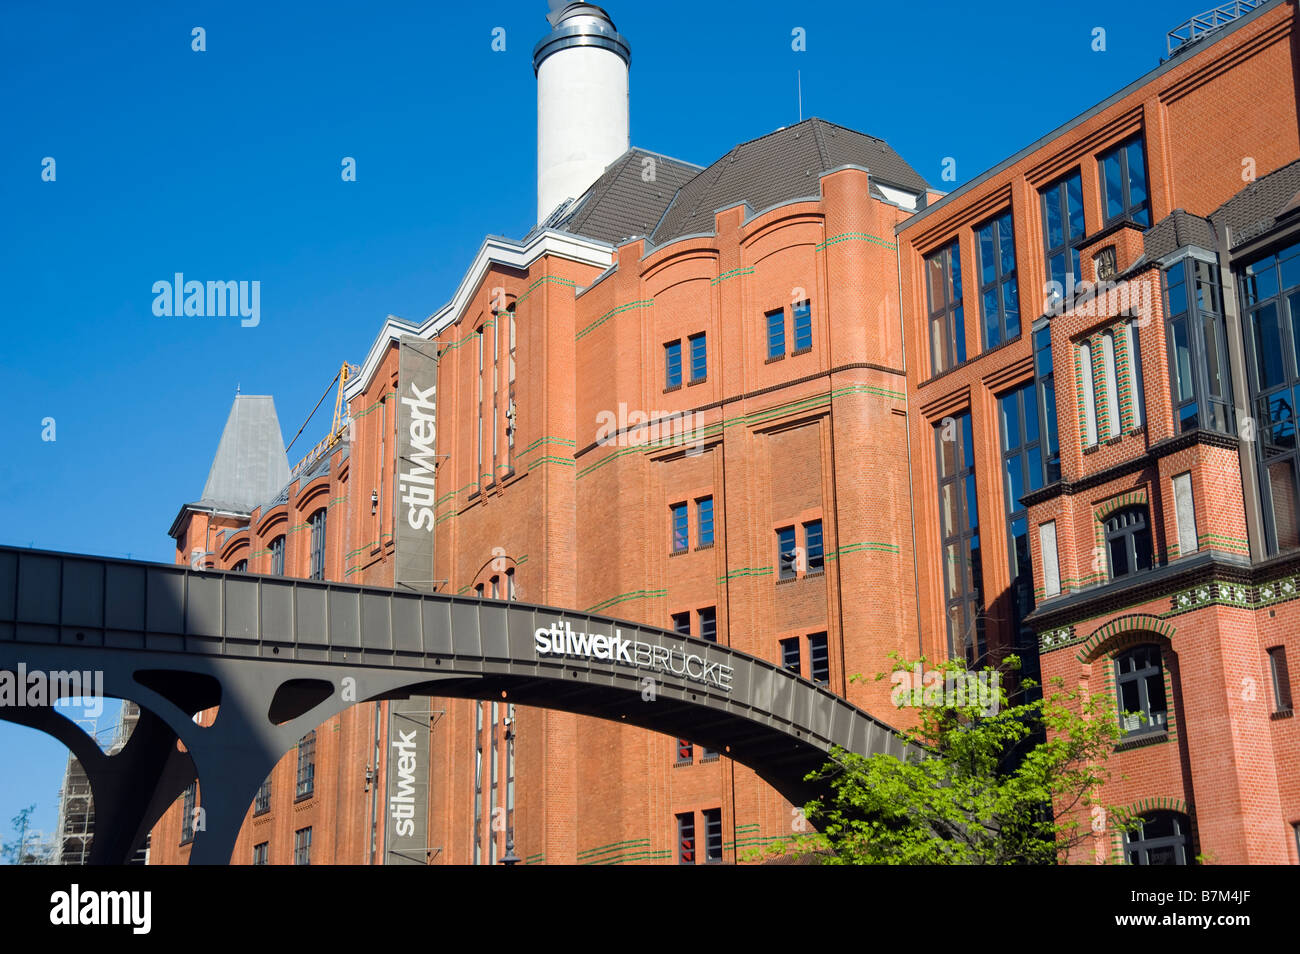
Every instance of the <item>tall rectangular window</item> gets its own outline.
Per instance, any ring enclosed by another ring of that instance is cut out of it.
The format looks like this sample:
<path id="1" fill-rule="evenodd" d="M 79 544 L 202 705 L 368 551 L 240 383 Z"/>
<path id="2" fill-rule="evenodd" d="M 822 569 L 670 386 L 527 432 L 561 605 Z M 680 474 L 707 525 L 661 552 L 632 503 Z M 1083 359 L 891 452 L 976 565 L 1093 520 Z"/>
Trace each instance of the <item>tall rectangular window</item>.
<path id="1" fill-rule="evenodd" d="M 984 348 L 990 349 L 1020 334 L 1020 310 L 1012 216 L 1008 212 L 982 225 L 976 232 L 979 263 L 979 281 L 982 325 L 984 333 Z"/>
<path id="2" fill-rule="evenodd" d="M 478 375 L 477 380 L 477 426 L 475 438 L 476 446 L 476 464 L 475 483 L 476 489 L 480 490 L 485 486 L 481 483 L 484 473 L 484 441 L 483 437 L 485 388 L 484 376 L 485 372 L 485 352 L 484 331 L 481 327 L 476 330 L 477 344 Z"/>
<path id="3" fill-rule="evenodd" d="M 194 837 L 194 825 L 196 810 L 196 783 L 192 781 L 185 790 L 184 794 L 181 823 L 181 834 L 180 845 L 191 843 Z"/>
<path id="4" fill-rule="evenodd" d="M 677 340 L 664 345 L 665 355 L 666 389 L 678 388 L 682 382 L 682 362 L 681 341 Z"/>
<path id="5" fill-rule="evenodd" d="M 1167 334 L 1170 344 L 1170 378 L 1176 425 L 1181 431 L 1208 428 L 1224 433 L 1232 433 L 1231 388 L 1226 356 L 1226 337 L 1220 302 L 1221 298 L 1217 265 L 1188 257 L 1165 269 L 1164 279 L 1167 309 Z M 1266 332 L 1261 339 L 1251 335 L 1267 327 L 1274 311 L 1250 312 L 1243 323 L 1248 350 L 1253 343 L 1269 349 L 1267 361 L 1280 368 L 1283 358 L 1279 342 Z M 1267 420 L 1268 407 L 1261 405 L 1260 425 Z M 1268 371 L 1259 380 L 1273 380 Z M 1288 402 L 1287 427 L 1290 419 Z"/>
<path id="6" fill-rule="evenodd" d="M 301 799 L 311 796 L 314 790 L 315 747 L 316 734 L 314 728 L 301 738 L 298 746 L 296 799 Z"/>
<path id="7" fill-rule="evenodd" d="M 964 658 L 972 666 L 986 653 L 982 598 L 982 576 L 978 508 L 974 467 L 972 420 L 969 411 L 935 424 L 935 435 L 938 475 L 941 542 L 946 624 L 950 656 Z"/>
<path id="8" fill-rule="evenodd" d="M 804 300 L 794 304 L 793 311 L 794 353 L 810 350 L 812 346 L 811 307 L 810 301 Z"/>
<path id="9" fill-rule="evenodd" d="M 805 534 L 805 553 L 807 564 L 807 572 L 812 573 L 821 572 L 824 568 L 824 554 L 822 524 L 822 520 L 815 520 L 804 524 Z"/>
<path id="10" fill-rule="evenodd" d="M 704 820 L 706 837 L 706 844 L 705 859 L 706 863 L 720 863 L 723 859 L 723 838 L 722 817 L 721 808 L 706 809 L 702 812 Z"/>
<path id="11" fill-rule="evenodd" d="M 688 509 L 686 502 L 671 504 L 672 536 L 672 544 L 673 552 L 685 552 L 689 546 Z"/>
<path id="12" fill-rule="evenodd" d="M 1178 539 L 1179 555 L 1184 556 L 1196 551 L 1198 547 L 1198 538 L 1192 489 L 1191 474 L 1187 472 L 1173 477 L 1172 485 L 1175 507 L 1175 516 Z"/>
<path id="13" fill-rule="evenodd" d="M 1060 459 L 1053 364 L 1051 345 L 1050 327 L 1045 326 L 1034 332 L 1035 364 L 1035 374 L 1037 390 L 1037 403 L 1042 425 L 1045 483 L 1053 483 L 1060 480 Z"/>
<path id="14" fill-rule="evenodd" d="M 1128 359 L 1129 379 L 1127 398 L 1131 411 L 1131 421 L 1134 428 L 1141 427 L 1145 421 L 1145 411 L 1141 346 L 1138 327 L 1136 321 L 1127 321 L 1124 326 L 1123 331 Z"/>
<path id="15" fill-rule="evenodd" d="M 801 675 L 801 652 L 800 641 L 798 637 L 791 637 L 780 641 L 782 667 L 793 672 L 797 675 Z"/>
<path id="16" fill-rule="evenodd" d="M 1107 330 L 1101 335 L 1101 342 L 1106 434 L 1107 438 L 1117 437 L 1121 431 L 1120 418 L 1120 408 L 1114 338 L 1113 331 Z"/>
<path id="17" fill-rule="evenodd" d="M 671 614 L 672 628 L 678 635 L 691 636 L 691 617 L 690 612 L 679 613 Z"/>
<path id="18" fill-rule="evenodd" d="M 475 703 L 475 736 L 474 815 L 472 840 L 473 848 L 473 864 L 478 865 L 482 863 L 482 822 L 485 797 L 482 784 L 483 770 L 483 702 L 479 701 Z"/>
<path id="19" fill-rule="evenodd" d="M 966 360 L 965 332 L 959 243 L 955 241 L 925 260 L 927 287 L 932 367 L 932 373 L 937 374 Z"/>
<path id="20" fill-rule="evenodd" d="M 1258 426 L 1258 438 L 1254 443 L 1264 500 L 1266 539 L 1270 555 L 1300 547 L 1300 486 L 1297 482 L 1298 451 L 1296 433 L 1296 416 L 1300 401 L 1300 242 L 1248 264 L 1241 279 L 1248 388 Z"/>
<path id="21" fill-rule="evenodd" d="M 700 333 L 689 338 L 691 368 L 691 382 L 693 383 L 705 380 L 707 376 L 707 349 L 705 333 Z"/>
<path id="22" fill-rule="evenodd" d="M 796 566 L 797 562 L 796 539 L 795 527 L 791 526 L 777 529 L 778 545 L 778 580 L 794 579 L 797 575 Z"/>
<path id="23" fill-rule="evenodd" d="M 1268 648 L 1274 705 L 1274 711 L 1280 713 L 1289 712 L 1293 709 L 1292 696 L 1285 647 L 1280 645 Z"/>
<path id="24" fill-rule="evenodd" d="M 294 865 L 310 865 L 310 851 L 312 830 L 310 826 L 295 831 L 295 840 Z"/>
<path id="25" fill-rule="evenodd" d="M 272 539 L 270 546 L 271 568 L 271 574 L 280 576 L 284 575 L 285 567 L 285 537 L 282 535 Z"/>
<path id="26" fill-rule="evenodd" d="M 311 556 L 310 579 L 324 580 L 326 533 L 326 508 L 321 508 L 311 515 L 309 522 L 311 533 Z"/>
<path id="27" fill-rule="evenodd" d="M 490 324 L 491 334 L 490 346 L 492 359 L 491 398 L 491 457 L 492 465 L 488 483 L 494 483 L 498 475 L 499 421 L 498 415 L 499 401 L 499 344 L 498 323 L 501 319 L 499 312 Z"/>
<path id="28" fill-rule="evenodd" d="M 506 416 L 506 454 L 505 467 L 508 474 L 513 472 L 513 464 L 517 419 L 517 409 L 515 396 L 517 349 L 516 344 L 516 320 L 514 310 L 509 310 L 508 315 L 508 335 L 507 393 Z"/>
<path id="29" fill-rule="evenodd" d="M 769 361 L 785 355 L 785 316 L 784 309 L 779 309 L 767 313 L 765 317 L 766 323 L 767 347 L 767 353 Z"/>
<path id="30" fill-rule="evenodd" d="M 1027 508 L 1021 502 L 1021 497 L 1044 486 L 1042 435 L 1038 413 L 1038 397 L 1036 385 L 1030 382 L 999 397 L 999 408 L 1011 585 L 1013 624 L 1017 649 L 1027 666 L 1035 656 L 1036 635 L 1022 623 L 1034 607 L 1034 588 Z"/>
<path id="31" fill-rule="evenodd" d="M 271 783 L 271 779 L 268 775 L 259 788 L 255 797 L 254 810 L 255 815 L 267 813 L 270 809 Z"/>
<path id="32" fill-rule="evenodd" d="M 1084 217 L 1080 174 L 1078 169 L 1041 192 L 1043 213 L 1045 247 L 1048 278 L 1062 293 L 1081 278 L 1079 252 L 1074 246 L 1075 241 L 1084 235 Z"/>
<path id="33" fill-rule="evenodd" d="M 693 813 L 688 812 L 676 815 L 678 844 L 678 864 L 695 864 L 695 829 Z"/>
<path id="34" fill-rule="evenodd" d="M 705 546 L 714 543 L 714 518 L 713 499 L 711 496 L 697 499 L 698 529 L 699 536 L 697 546 Z"/>
<path id="35" fill-rule="evenodd" d="M 1078 371 L 1082 388 L 1082 396 L 1084 415 L 1084 446 L 1092 446 L 1098 442 L 1097 406 L 1094 385 L 1094 375 L 1092 345 L 1088 342 L 1083 342 L 1077 347 Z"/>
<path id="36" fill-rule="evenodd" d="M 715 607 L 707 607 L 698 610 L 699 626 L 699 638 L 712 642 L 717 642 L 717 624 Z"/>
<path id="37" fill-rule="evenodd" d="M 1040 550 L 1043 567 L 1044 585 L 1044 596 L 1051 597 L 1057 595 L 1061 592 L 1056 526 L 1055 521 L 1050 521 L 1039 525 Z"/>
<path id="38" fill-rule="evenodd" d="M 830 676 L 829 667 L 829 653 L 827 633 L 814 633 L 808 637 L 810 666 L 810 677 L 813 682 L 822 685 L 828 685 Z"/>
<path id="39" fill-rule="evenodd" d="M 253 865 L 267 865 L 269 856 L 269 842 L 262 842 L 254 846 L 253 851 Z"/>
<path id="40" fill-rule="evenodd" d="M 1143 142 L 1140 135 L 1099 156 L 1099 163 L 1105 226 L 1125 218 L 1145 227 L 1151 226 Z"/>

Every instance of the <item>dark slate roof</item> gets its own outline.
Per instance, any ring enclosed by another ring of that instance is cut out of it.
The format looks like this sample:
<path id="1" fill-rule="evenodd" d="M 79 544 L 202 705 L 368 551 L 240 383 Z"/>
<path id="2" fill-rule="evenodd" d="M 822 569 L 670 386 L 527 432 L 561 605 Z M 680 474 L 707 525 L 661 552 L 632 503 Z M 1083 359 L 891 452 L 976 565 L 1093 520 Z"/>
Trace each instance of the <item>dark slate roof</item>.
<path id="1" fill-rule="evenodd" d="M 198 506 L 215 506 L 237 512 L 248 512 L 276 494 L 289 478 L 289 467 L 272 396 L 236 395 Z"/>
<path id="2" fill-rule="evenodd" d="M 1235 248 L 1272 229 L 1280 219 L 1294 213 L 1300 186 L 1300 160 L 1254 181 L 1209 216 L 1219 230 L 1228 228 L 1230 247 Z"/>
<path id="3" fill-rule="evenodd" d="M 654 244 L 661 245 L 686 235 L 713 232 L 715 211 L 745 203 L 754 213 L 791 200 L 819 195 L 819 175 L 848 163 L 867 168 L 875 181 L 919 194 L 928 189 L 925 180 L 882 140 L 815 118 L 740 144 L 684 185 L 675 197 L 652 236 Z"/>
<path id="4" fill-rule="evenodd" d="M 1156 261 L 1181 248 L 1194 245 L 1213 252 L 1217 245 L 1214 230 L 1209 220 L 1189 213 L 1181 209 L 1176 209 L 1144 234 L 1144 250 L 1143 259 L 1148 262 Z"/>
<path id="5" fill-rule="evenodd" d="M 635 236 L 649 236 L 679 188 L 700 172 L 699 166 L 633 147 L 610 165 L 596 182 L 578 199 L 547 221 L 548 227 L 601 240 L 616 245 Z M 653 161 L 654 179 L 648 183 L 642 176 L 649 167 L 647 160 Z"/>

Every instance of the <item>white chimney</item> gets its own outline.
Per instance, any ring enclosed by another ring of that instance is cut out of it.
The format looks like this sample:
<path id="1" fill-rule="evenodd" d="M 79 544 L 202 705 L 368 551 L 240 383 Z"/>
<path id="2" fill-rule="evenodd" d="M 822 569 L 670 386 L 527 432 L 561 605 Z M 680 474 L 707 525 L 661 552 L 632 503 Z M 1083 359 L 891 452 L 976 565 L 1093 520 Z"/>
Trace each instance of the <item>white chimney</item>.
<path id="1" fill-rule="evenodd" d="M 553 30 L 535 46 L 533 58 L 538 94 L 538 219 L 539 223 L 565 199 L 579 197 L 629 146 L 629 83 L 630 45 L 619 33 L 606 11 L 591 3 L 571 2 L 548 16 Z M 552 0 L 552 8 L 562 6 Z"/>

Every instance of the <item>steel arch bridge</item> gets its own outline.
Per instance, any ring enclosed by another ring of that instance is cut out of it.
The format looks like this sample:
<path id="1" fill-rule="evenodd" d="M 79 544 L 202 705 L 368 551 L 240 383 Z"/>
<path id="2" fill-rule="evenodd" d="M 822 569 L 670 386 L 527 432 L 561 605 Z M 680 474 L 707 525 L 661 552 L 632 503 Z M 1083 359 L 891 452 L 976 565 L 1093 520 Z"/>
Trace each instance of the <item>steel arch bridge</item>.
<path id="1" fill-rule="evenodd" d="M 97 814 L 90 863 L 123 864 L 168 807 L 195 778 L 201 784 L 206 827 L 195 833 L 190 864 L 227 864 L 254 794 L 279 760 L 306 732 L 358 702 L 422 695 L 500 700 L 598 717 L 694 740 L 744 764 L 797 805 L 816 793 L 804 776 L 822 763 L 833 744 L 863 754 L 885 752 L 902 757 L 907 750 L 890 727 L 834 694 L 778 666 L 719 644 L 609 617 L 537 605 L 130 561 L 0 546 L 0 672 L 102 671 L 104 694 L 140 704 L 141 718 L 124 749 L 108 757 L 82 729 L 50 706 L 0 705 L 0 719 L 38 728 L 62 741 L 87 769 Z M 195 712 L 219 705 L 213 726 L 196 725 Z"/>

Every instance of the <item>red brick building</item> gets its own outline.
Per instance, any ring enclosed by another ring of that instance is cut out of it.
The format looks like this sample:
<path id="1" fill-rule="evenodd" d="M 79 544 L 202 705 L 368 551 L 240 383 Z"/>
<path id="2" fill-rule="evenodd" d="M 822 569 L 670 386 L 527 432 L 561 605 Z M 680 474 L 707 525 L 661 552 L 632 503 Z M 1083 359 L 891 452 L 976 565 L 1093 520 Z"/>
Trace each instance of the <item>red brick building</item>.
<path id="1" fill-rule="evenodd" d="M 346 384 L 349 426 L 290 475 L 263 406 L 238 399 L 226 435 L 268 477 L 231 500 L 220 451 L 203 498 L 177 516 L 178 559 L 220 567 L 576 607 L 676 629 L 786 664 L 896 726 L 909 718 L 890 704 L 888 683 L 849 681 L 889 669 L 889 653 L 984 662 L 1015 648 L 1045 675 L 1124 696 L 1127 712 L 1107 801 L 1150 816 L 1142 838 L 1101 833 L 1090 859 L 1295 862 L 1300 785 L 1286 656 L 1297 657 L 1292 608 L 1300 573 L 1296 447 L 1287 388 L 1300 386 L 1300 328 L 1287 319 L 1300 274 L 1284 251 L 1300 240 L 1295 3 L 1274 0 L 1184 48 L 1151 73 L 951 194 L 941 197 L 883 141 L 816 119 L 741 144 L 705 169 L 636 148 L 602 158 L 602 172 L 519 241 L 487 238 L 449 302 L 423 322 L 390 317 Z M 727 861 L 802 827 L 794 808 L 725 754 L 620 724 L 498 701 L 430 700 L 429 862 L 493 863 L 505 855 L 507 827 L 528 863 Z M 246 823 L 233 861 L 383 863 L 387 703 L 364 703 L 323 724 L 278 766 Z M 436 489 L 430 579 L 403 580 L 398 570 L 400 358 L 406 341 L 436 360 Z M 571 4 L 538 48 L 541 68 L 577 34 L 617 59 L 627 47 L 599 8 Z M 185 860 L 184 804 L 178 803 L 153 832 L 156 861 Z M 1079 293 L 1100 274 L 1116 285 Z"/>

